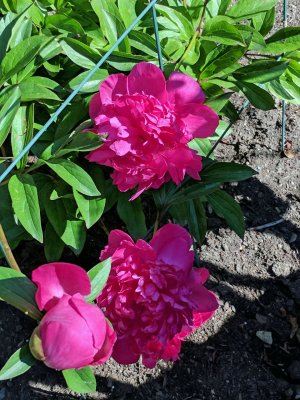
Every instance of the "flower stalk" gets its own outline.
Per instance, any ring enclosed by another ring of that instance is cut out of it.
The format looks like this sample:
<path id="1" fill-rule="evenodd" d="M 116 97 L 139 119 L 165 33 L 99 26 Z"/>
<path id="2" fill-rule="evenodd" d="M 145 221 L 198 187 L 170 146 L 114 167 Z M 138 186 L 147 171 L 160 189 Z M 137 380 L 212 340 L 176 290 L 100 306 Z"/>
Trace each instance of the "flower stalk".
<path id="1" fill-rule="evenodd" d="M 4 253 L 6 259 L 10 267 L 16 271 L 21 272 L 21 271 L 16 261 L 9 245 L 2 226 L 0 223 L 0 246 Z"/>

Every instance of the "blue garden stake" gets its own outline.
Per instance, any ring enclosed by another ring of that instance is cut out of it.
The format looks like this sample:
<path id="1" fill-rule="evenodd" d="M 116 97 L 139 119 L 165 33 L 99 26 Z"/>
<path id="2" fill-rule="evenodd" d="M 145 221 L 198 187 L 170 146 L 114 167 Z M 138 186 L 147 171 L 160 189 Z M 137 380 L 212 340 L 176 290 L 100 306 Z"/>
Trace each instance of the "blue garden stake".
<path id="1" fill-rule="evenodd" d="M 95 66 L 82 81 L 78 86 L 67 98 L 56 111 L 52 116 L 28 144 L 19 154 L 14 160 L 0 176 L 0 183 L 6 178 L 16 165 L 22 158 L 32 147 L 44 133 L 48 128 L 57 118 L 61 113 L 70 103 L 73 99 L 79 92 L 85 84 L 108 58 L 112 53 L 124 39 L 151 8 L 153 9 L 158 0 L 152 0 L 148 5 L 139 15 L 135 20 L 124 32 L 110 49 L 100 60 Z M 156 36 L 158 40 L 157 45 L 159 44 L 158 31 L 154 26 L 156 32 Z M 159 54 L 161 51 L 158 45 L 158 50 L 159 60 L 161 63 L 161 57 Z M 157 25 L 156 15 L 154 12 L 153 17 L 154 21 Z"/>
<path id="2" fill-rule="evenodd" d="M 156 10 L 154 6 L 152 8 L 152 14 L 153 22 L 155 33 L 156 44 L 158 57 L 159 65 L 161 70 L 163 71 L 163 67 L 162 52 L 160 43 L 158 25 L 157 21 Z"/>

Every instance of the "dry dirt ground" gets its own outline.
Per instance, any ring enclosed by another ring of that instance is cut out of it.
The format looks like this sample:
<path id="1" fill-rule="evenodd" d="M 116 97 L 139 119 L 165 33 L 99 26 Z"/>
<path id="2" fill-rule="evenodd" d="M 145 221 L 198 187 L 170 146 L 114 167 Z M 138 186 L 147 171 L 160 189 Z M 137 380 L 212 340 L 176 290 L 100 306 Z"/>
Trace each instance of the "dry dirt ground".
<path id="1" fill-rule="evenodd" d="M 227 228 L 220 219 L 211 214 L 209 233 L 200 253 L 202 262 L 211 272 L 209 285 L 220 297 L 220 308 L 211 321 L 202 329 L 193 334 L 183 346 L 181 360 L 173 364 L 161 362 L 155 369 L 149 370 L 139 364 L 123 367 L 112 361 L 96 369 L 98 393 L 86 396 L 73 395 L 65 389 L 64 381 L 59 374 L 40 365 L 31 369 L 27 374 L 12 381 L 0 382 L 0 400 L 92 399 L 209 400 L 261 400 L 300 399 L 300 328 L 300 279 L 300 109 L 294 106 L 287 106 L 287 137 L 293 144 L 294 158 L 281 158 L 280 151 L 281 104 L 277 102 L 278 109 L 265 113 L 249 107 L 245 110 L 227 142 L 218 146 L 217 155 L 219 159 L 246 163 L 258 171 L 258 176 L 245 182 L 230 185 L 228 189 L 240 202 L 246 217 L 247 231 L 243 241 Z M 34 325 L 20 313 L 1 303 L 0 308 L 0 334 L 1 342 L 0 365 L 29 337 Z M 300 0 L 292 0 L 289 6 L 289 24 L 299 26 Z M 30 266 L 32 253 L 25 248 L 17 253 L 20 264 L 29 266 L 29 270 L 38 265 Z M 282 223 L 261 230 L 256 227 L 282 219 Z"/>

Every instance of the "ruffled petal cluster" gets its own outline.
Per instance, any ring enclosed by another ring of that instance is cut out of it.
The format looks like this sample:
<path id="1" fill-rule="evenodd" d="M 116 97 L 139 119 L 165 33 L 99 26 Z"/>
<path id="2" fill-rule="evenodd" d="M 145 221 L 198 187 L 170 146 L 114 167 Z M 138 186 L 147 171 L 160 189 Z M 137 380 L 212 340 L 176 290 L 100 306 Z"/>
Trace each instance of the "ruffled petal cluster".
<path id="1" fill-rule="evenodd" d="M 45 363 L 48 367 L 60 370 L 76 368 L 82 368 L 89 365 L 96 365 L 104 363 L 111 355 L 113 346 L 116 340 L 116 334 L 106 319 L 102 311 L 95 305 L 87 303 L 83 296 L 90 294 L 91 290 L 90 280 L 85 270 L 75 264 L 61 263 L 50 263 L 38 267 L 32 274 L 32 280 L 37 285 L 36 302 L 40 310 L 46 310 L 46 314 L 33 334 L 30 341 L 32 354 Z"/>
<path id="2" fill-rule="evenodd" d="M 144 366 L 153 368 L 159 359 L 170 360 L 178 359 L 182 340 L 195 329 L 200 326 L 213 315 L 218 306 L 217 297 L 203 286 L 208 277 L 208 272 L 205 268 L 197 269 L 193 268 L 194 255 L 191 249 L 192 239 L 186 230 L 176 224 L 168 224 L 159 230 L 148 244 L 143 240 L 139 240 L 135 243 L 130 236 L 119 230 L 115 230 L 110 233 L 108 245 L 101 253 L 102 260 L 112 256 L 112 268 L 110 276 L 105 287 L 98 298 L 98 305 L 103 309 L 106 316 L 111 322 L 117 334 L 117 340 L 112 355 L 115 360 L 123 365 L 137 362 L 141 355 Z"/>
<path id="3" fill-rule="evenodd" d="M 94 96 L 90 105 L 90 115 L 94 122 L 94 131 L 103 137 L 104 144 L 99 148 L 91 152 L 87 157 L 91 161 L 114 168 L 112 179 L 120 191 L 124 192 L 137 187 L 137 191 L 132 198 L 136 198 L 144 191 L 150 188 L 158 188 L 164 183 L 172 179 L 177 185 L 184 179 L 185 173 L 199 180 L 199 172 L 202 168 L 201 157 L 193 150 L 188 147 L 188 142 L 195 138 L 206 138 L 214 133 L 219 121 L 217 114 L 204 104 L 205 96 L 198 83 L 190 77 L 180 72 L 173 72 L 167 81 L 160 69 L 151 63 L 141 62 L 135 66 L 128 76 L 121 74 L 115 74 L 110 76 L 102 82 L 99 93 Z"/>

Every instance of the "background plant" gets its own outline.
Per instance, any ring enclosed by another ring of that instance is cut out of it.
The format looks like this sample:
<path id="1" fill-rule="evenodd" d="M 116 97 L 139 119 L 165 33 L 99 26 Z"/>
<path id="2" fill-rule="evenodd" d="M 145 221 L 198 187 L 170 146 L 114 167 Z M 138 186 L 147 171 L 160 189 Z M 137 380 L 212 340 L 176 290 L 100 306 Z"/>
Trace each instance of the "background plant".
<path id="1" fill-rule="evenodd" d="M 101 81 L 111 73 L 130 71 L 135 64 L 143 60 L 157 63 L 157 52 L 151 15 L 147 14 L 112 55 L 105 64 L 82 89 L 78 96 L 17 166 L 17 171 L 1 184 L 0 191 L 1 200 L 0 221 L 13 248 L 22 240 L 33 238 L 43 243 L 48 261 L 59 259 L 66 245 L 77 255 L 82 251 L 86 238 L 86 230 L 98 222 L 103 213 L 114 207 L 130 233 L 136 238 L 150 234 L 167 215 L 182 225 L 188 225 L 190 232 L 200 244 L 204 240 L 206 229 L 206 203 L 242 237 L 245 229 L 243 215 L 238 203 L 222 189 L 222 183 L 247 179 L 255 173 L 248 166 L 216 162 L 212 153 L 212 141 L 217 140 L 228 127 L 228 123 L 238 119 L 238 112 L 230 98 L 235 92 L 248 98 L 252 105 L 263 110 L 274 108 L 274 100 L 271 94 L 296 104 L 300 102 L 299 82 L 300 78 L 300 27 L 284 28 L 275 33 L 270 33 L 274 24 L 276 0 L 258 1 L 240 0 L 231 6 L 231 0 L 165 0 L 156 5 L 164 67 L 166 75 L 177 69 L 198 80 L 207 95 L 206 103 L 223 117 L 214 138 L 196 139 L 189 145 L 205 157 L 201 183 L 186 179 L 180 187 L 168 183 L 162 189 L 144 194 L 145 203 L 140 199 L 128 203 L 130 195 L 119 193 L 111 183 L 108 170 L 88 163 L 81 155 L 101 145 L 98 136 L 85 130 L 92 126 L 88 116 L 88 104 L 93 93 L 97 91 Z M 145 7 L 144 2 L 139 0 L 67 1 L 53 0 L 34 2 L 30 0 L 0 1 L 1 18 L 0 25 L 0 141 L 2 153 L 0 171 L 19 153 L 72 90 L 76 88 L 89 71 Z M 146 203 L 151 211 L 146 213 Z"/>

